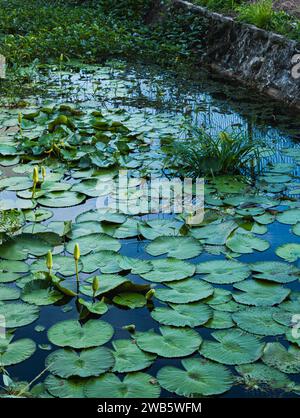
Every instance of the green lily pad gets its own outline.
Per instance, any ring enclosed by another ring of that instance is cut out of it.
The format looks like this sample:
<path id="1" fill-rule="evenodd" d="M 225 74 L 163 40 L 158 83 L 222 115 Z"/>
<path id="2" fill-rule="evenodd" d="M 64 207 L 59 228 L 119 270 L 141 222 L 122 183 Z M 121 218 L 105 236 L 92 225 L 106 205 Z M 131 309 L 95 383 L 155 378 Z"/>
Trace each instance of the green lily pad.
<path id="1" fill-rule="evenodd" d="M 150 261 L 139 259 L 123 256 L 119 259 L 119 266 L 124 270 L 131 270 L 131 273 L 134 274 L 141 275 L 139 274 L 147 273 L 152 270 L 153 267 Z"/>
<path id="2" fill-rule="evenodd" d="M 170 303 L 168 307 L 156 307 L 151 313 L 152 318 L 162 324 L 166 325 L 170 325 L 178 327 L 182 327 L 189 326 L 193 328 L 205 324 L 212 316 L 212 309 L 207 305 L 200 302 L 193 302 L 195 303 L 183 304 L 174 304 Z"/>
<path id="3" fill-rule="evenodd" d="M 1 285 L 0 283 L 0 301 L 5 301 L 18 299 L 20 296 L 20 292 L 18 289 L 4 285 Z"/>
<path id="4" fill-rule="evenodd" d="M 90 320 L 83 325 L 81 325 L 77 320 L 68 320 L 59 322 L 52 326 L 48 331 L 48 338 L 50 342 L 61 347 L 84 348 L 96 347 L 104 344 L 110 340 L 113 335 L 114 331 L 111 325 L 106 322 L 98 320 Z"/>
<path id="5" fill-rule="evenodd" d="M 209 284 L 200 280 L 196 279 L 186 279 L 181 281 L 169 282 L 167 284 L 168 288 L 160 288 L 156 289 L 155 297 L 160 300 L 165 302 L 169 302 L 178 304 L 182 304 L 199 301 L 199 300 L 204 299 L 213 294 L 214 288 Z"/>
<path id="6" fill-rule="evenodd" d="M 74 376 L 83 377 L 98 376 L 103 373 L 112 368 L 115 362 L 111 350 L 104 347 L 99 347 L 83 350 L 78 353 L 73 350 L 65 349 L 58 350 L 52 353 L 47 357 L 45 365 L 49 368 L 49 371 L 53 374 L 63 378 L 76 377 Z"/>
<path id="7" fill-rule="evenodd" d="M 260 279 L 282 283 L 288 283 L 297 280 L 300 276 L 300 270 L 295 266 L 287 263 L 274 261 L 263 261 L 261 262 L 251 263 L 250 267 L 253 272 L 253 276 L 258 279 Z"/>
<path id="8" fill-rule="evenodd" d="M 39 316 L 39 307 L 35 306 L 24 303 L 7 303 L 0 306 L 0 315 L 4 316 L 6 321 L 6 327 L 11 328 L 15 328 L 24 326 L 29 324 L 35 321 Z"/>
<path id="9" fill-rule="evenodd" d="M 153 256 L 158 256 L 163 254 L 167 254 L 167 256 L 172 257 L 179 259 L 187 259 L 197 257 L 202 251 L 202 247 L 199 242 L 195 238 L 191 237 L 166 237 L 162 236 L 155 239 L 146 247 L 146 251 Z"/>
<path id="10" fill-rule="evenodd" d="M 29 266 L 25 263 L 21 261 L 9 260 L 0 260 L 0 273 L 7 272 L 23 273 L 27 273 L 29 270 Z"/>
<path id="11" fill-rule="evenodd" d="M 32 356 L 36 349 L 36 344 L 32 340 L 27 338 L 18 340 L 14 342 L 11 342 L 11 338 L 6 339 L 0 338 L 0 367 L 4 367 L 16 364 L 22 362 L 26 360 Z"/>
<path id="12" fill-rule="evenodd" d="M 222 304 L 228 302 L 232 299 L 232 295 L 230 291 L 220 288 L 215 288 L 213 294 L 202 301 L 212 306 L 213 308 L 216 305 Z"/>
<path id="13" fill-rule="evenodd" d="M 81 204 L 86 198 L 87 197 L 83 194 L 78 193 L 70 191 L 59 191 L 55 192 L 50 192 L 45 195 L 45 196 L 38 198 L 38 202 L 40 205 L 52 208 L 56 208 L 69 207 Z"/>
<path id="14" fill-rule="evenodd" d="M 263 364 L 257 363 L 251 363 L 253 364 L 242 365 L 236 367 L 236 371 L 242 376 L 244 384 L 248 387 L 258 389 L 265 392 L 266 388 L 273 390 L 278 389 L 289 392 L 294 389 L 295 384 L 283 373 L 273 368 Z"/>
<path id="15" fill-rule="evenodd" d="M 77 378 L 64 379 L 50 374 L 46 379 L 44 383 L 46 388 L 49 393 L 55 397 L 62 398 L 85 398 L 84 390 L 86 385 L 87 379 Z"/>
<path id="16" fill-rule="evenodd" d="M 98 209 L 97 210 L 93 210 L 81 213 L 81 214 L 76 217 L 76 222 L 80 222 L 93 221 L 112 223 L 121 224 L 125 222 L 127 217 L 123 214 L 119 213 L 115 213 L 107 211 L 102 211 Z"/>
<path id="17" fill-rule="evenodd" d="M 52 247 L 52 245 L 41 238 L 40 236 L 28 234 L 21 234 L 15 238 L 5 241 L 0 247 L 1 257 L 8 260 L 26 260 L 29 254 L 37 256 L 41 256 L 46 254 Z"/>
<path id="18" fill-rule="evenodd" d="M 152 364 L 156 358 L 156 355 L 144 352 L 145 351 L 140 350 L 133 340 L 124 340 L 116 340 L 112 342 L 112 343 L 114 349 L 113 353 L 115 360 L 115 364 L 112 371 L 120 373 L 133 372 L 142 370 L 152 365 Z"/>
<path id="19" fill-rule="evenodd" d="M 197 265 L 196 272 L 201 274 L 205 274 L 204 279 L 205 280 L 211 283 L 220 284 L 229 284 L 241 281 L 245 279 L 249 276 L 251 272 L 249 268 L 246 264 L 240 262 L 228 260 L 214 260 L 212 261 L 204 262 Z"/>
<path id="20" fill-rule="evenodd" d="M 25 285 L 22 291 L 21 299 L 25 302 L 39 306 L 51 305 L 62 299 L 64 296 L 63 294 L 55 289 L 51 288 L 49 281 L 45 280 L 33 280 Z"/>
<path id="21" fill-rule="evenodd" d="M 243 292 L 239 293 L 234 293 L 233 297 L 235 301 L 242 304 L 258 306 L 270 306 L 274 305 L 279 304 L 289 295 L 291 289 L 284 288 L 280 285 L 273 283 L 254 280 L 248 280 L 241 283 L 235 284 L 233 287 Z"/>
<path id="22" fill-rule="evenodd" d="M 226 329 L 231 328 L 235 325 L 232 319 L 231 313 L 230 312 L 226 312 L 214 310 L 212 313 L 212 318 L 205 324 L 203 325 L 207 328 L 214 329 Z M 213 307 L 216 306 L 220 306 L 218 305 L 213 305 Z"/>
<path id="23" fill-rule="evenodd" d="M 82 255 L 90 254 L 88 253 L 92 252 L 96 252 L 102 250 L 108 250 L 117 252 L 121 248 L 121 244 L 116 239 L 104 234 L 90 234 L 90 235 L 79 237 L 76 242 L 70 241 L 67 243 L 66 248 L 69 253 L 73 254 L 74 248 L 76 243 L 78 243 Z"/>
<path id="24" fill-rule="evenodd" d="M 124 269 L 120 266 L 120 262 L 122 257 L 114 251 L 104 250 L 87 254 L 86 256 L 80 257 L 83 265 L 82 270 L 86 273 L 92 273 L 99 269 L 103 273 L 117 273 Z"/>
<path id="25" fill-rule="evenodd" d="M 213 245 L 225 245 L 226 241 L 229 236 L 238 226 L 235 221 L 225 221 L 227 222 L 214 223 L 200 227 L 192 228 L 190 234 L 197 239 L 204 240 L 206 244 Z"/>
<path id="26" fill-rule="evenodd" d="M 263 251 L 267 250 L 270 246 L 269 242 L 257 237 L 250 233 L 243 232 L 235 232 L 233 236 L 227 239 L 226 245 L 230 250 L 237 253 L 244 254 L 253 253 L 254 250 Z"/>
<path id="27" fill-rule="evenodd" d="M 53 255 L 52 260 L 53 262 L 52 273 L 55 274 L 59 273 L 64 276 L 71 276 L 75 274 L 75 265 L 74 258 L 72 257 L 57 255 Z M 31 264 L 31 272 L 35 273 L 36 272 L 48 271 L 46 264 L 46 258 L 40 259 Z M 83 267 L 82 260 L 79 260 L 78 265 L 78 271 L 80 272 Z"/>
<path id="28" fill-rule="evenodd" d="M 162 326 L 158 329 L 160 330 L 160 335 L 152 330 L 144 332 L 137 332 L 134 337 L 139 348 L 144 351 L 156 354 L 162 357 L 170 358 L 187 356 L 195 352 L 199 347 L 202 341 L 201 336 L 194 330 L 190 328 L 175 328 L 167 326 Z"/>
<path id="29" fill-rule="evenodd" d="M 85 393 L 88 398 L 158 398 L 160 394 L 160 387 L 152 376 L 148 374 L 139 372 L 126 374 L 122 382 L 117 376 L 112 373 L 108 373 L 94 379 L 88 381 L 85 388 Z"/>
<path id="30" fill-rule="evenodd" d="M 300 373 L 300 349 L 295 346 L 291 345 L 286 349 L 281 343 L 277 342 L 274 342 L 266 344 L 263 355 L 262 360 L 265 364 L 271 367 L 274 367 L 284 373 L 293 374 Z"/>
<path id="31" fill-rule="evenodd" d="M 252 335 L 245 333 L 240 330 L 232 329 L 234 330 L 219 331 L 212 333 L 213 338 L 218 342 L 208 340 L 204 340 L 200 348 L 200 353 L 205 357 L 223 364 L 231 365 L 251 363 L 257 361 L 262 356 L 264 345 L 258 338 Z"/>
<path id="32" fill-rule="evenodd" d="M 125 293 L 118 294 L 114 296 L 113 301 L 115 304 L 130 308 L 130 309 L 139 308 L 140 308 L 146 305 L 147 301 L 144 295 L 142 294 L 131 292 L 123 292 Z"/>
<path id="33" fill-rule="evenodd" d="M 290 209 L 278 214 L 276 218 L 278 222 L 285 224 L 294 225 L 300 222 L 300 209 Z"/>
<path id="34" fill-rule="evenodd" d="M 129 279 L 125 276 L 116 275 L 108 274 L 104 274 L 100 276 L 94 276 L 99 278 L 100 287 L 96 293 L 96 296 L 102 295 L 111 291 L 127 283 L 129 283 Z M 80 291 L 84 294 L 88 296 L 93 296 L 93 292 L 92 287 L 91 285 L 81 285 L 80 287 Z M 93 281 L 93 278 L 91 278 L 86 280 L 90 283 L 94 282 Z"/>
<path id="35" fill-rule="evenodd" d="M 149 240 L 153 240 L 161 236 L 170 237 L 178 236 L 180 234 L 179 232 L 180 226 L 177 221 L 172 220 L 160 219 L 152 219 L 154 220 L 149 220 L 144 223 L 139 225 L 139 231 L 145 238 Z"/>
<path id="36" fill-rule="evenodd" d="M 181 361 L 184 370 L 171 366 L 166 366 L 159 370 L 157 377 L 159 383 L 163 388 L 180 396 L 187 397 L 195 397 L 215 395 L 223 393 L 229 390 L 235 382 L 229 370 L 223 366 L 203 359 L 189 358 Z"/>
<path id="37" fill-rule="evenodd" d="M 273 319 L 273 315 L 276 311 L 277 308 L 271 307 L 266 308 L 264 307 L 252 307 L 232 314 L 232 318 L 237 324 L 240 328 L 248 332 L 260 335 L 270 336 L 283 335 L 286 331 L 286 327 L 281 325 Z"/>
<path id="38" fill-rule="evenodd" d="M 157 282 L 166 282 L 180 280 L 184 279 L 191 276 L 195 273 L 195 266 L 191 263 L 173 258 L 169 258 L 165 259 L 162 259 L 150 261 L 154 269 L 150 272 L 141 274 L 141 277 L 148 281 Z"/>
<path id="39" fill-rule="evenodd" d="M 298 260 L 300 257 L 300 244 L 294 243 L 288 243 L 280 246 L 275 250 L 275 253 L 280 257 L 284 259 L 289 262 L 293 262 Z"/>
<path id="40" fill-rule="evenodd" d="M 80 298 L 79 299 L 79 303 L 87 308 L 88 311 L 92 313 L 97 315 L 101 315 L 105 314 L 108 310 L 108 306 L 107 305 L 104 301 L 88 302 Z"/>

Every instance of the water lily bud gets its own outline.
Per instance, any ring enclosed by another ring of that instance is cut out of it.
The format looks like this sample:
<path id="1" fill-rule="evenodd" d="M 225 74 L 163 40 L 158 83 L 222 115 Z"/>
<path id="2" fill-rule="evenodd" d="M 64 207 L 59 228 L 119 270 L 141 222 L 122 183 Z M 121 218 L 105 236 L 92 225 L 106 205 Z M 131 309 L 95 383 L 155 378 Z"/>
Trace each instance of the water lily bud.
<path id="1" fill-rule="evenodd" d="M 43 176 L 43 182 L 45 180 L 46 174 L 46 169 L 43 165 L 41 168 L 42 178 Z"/>
<path id="2" fill-rule="evenodd" d="M 19 125 L 21 125 L 23 117 L 22 113 L 19 112 L 18 115 L 18 121 Z"/>
<path id="3" fill-rule="evenodd" d="M 131 325 L 126 325 L 121 328 L 124 330 L 126 330 L 132 333 L 134 333 L 136 328 L 137 327 L 133 324 L 129 324 Z"/>
<path id="4" fill-rule="evenodd" d="M 53 266 L 52 252 L 49 250 L 47 254 L 46 263 L 48 270 L 52 270 Z"/>
<path id="5" fill-rule="evenodd" d="M 79 244 L 76 243 L 74 249 L 74 258 L 77 262 L 80 258 L 80 251 Z"/>
<path id="6" fill-rule="evenodd" d="M 155 293 L 155 290 L 153 289 L 151 289 L 146 293 L 145 298 L 146 296 L 146 300 L 151 300 Z"/>
<path id="7" fill-rule="evenodd" d="M 93 293 L 95 294 L 100 287 L 99 279 L 96 275 L 93 279 L 92 285 Z"/>
<path id="8" fill-rule="evenodd" d="M 33 170 L 33 181 L 35 184 L 38 183 L 39 179 L 39 171 L 37 166 L 35 166 Z"/>
<path id="9" fill-rule="evenodd" d="M 61 52 L 60 57 L 60 62 L 62 62 L 64 58 L 64 56 Z"/>

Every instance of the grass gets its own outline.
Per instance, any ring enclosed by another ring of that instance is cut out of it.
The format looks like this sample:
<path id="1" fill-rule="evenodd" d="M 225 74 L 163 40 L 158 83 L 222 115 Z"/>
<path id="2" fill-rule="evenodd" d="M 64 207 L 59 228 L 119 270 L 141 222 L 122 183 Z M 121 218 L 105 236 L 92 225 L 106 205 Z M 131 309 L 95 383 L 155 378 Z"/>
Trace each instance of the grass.
<path id="1" fill-rule="evenodd" d="M 201 129 L 194 128 L 193 134 L 192 138 L 175 142 L 175 144 L 170 146 L 168 154 L 171 156 L 168 165 L 177 169 L 181 175 L 196 178 L 205 175 L 238 174 L 246 175 L 253 171 L 253 167 L 259 167 L 260 155 L 260 144 L 251 142 L 245 134 L 239 133 L 235 133 L 229 134 L 225 132 L 221 132 L 216 136 L 210 134 Z"/>

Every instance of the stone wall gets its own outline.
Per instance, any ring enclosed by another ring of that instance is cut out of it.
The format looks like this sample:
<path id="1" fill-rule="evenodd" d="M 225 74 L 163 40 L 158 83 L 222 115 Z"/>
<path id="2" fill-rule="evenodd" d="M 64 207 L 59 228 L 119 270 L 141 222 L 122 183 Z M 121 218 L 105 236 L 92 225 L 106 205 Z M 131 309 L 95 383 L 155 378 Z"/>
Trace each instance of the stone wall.
<path id="1" fill-rule="evenodd" d="M 254 26 L 238 22 L 232 18 L 211 12 L 204 8 L 182 0 L 173 0 L 173 6 L 178 14 L 187 11 L 200 15 L 207 19 L 209 24 L 209 31 L 205 34 L 204 45 L 204 51 L 199 58 L 199 64 L 210 68 L 222 75 L 239 81 L 256 89 L 274 99 L 281 100 L 287 105 L 300 110 L 300 43 L 289 40 L 280 35 L 260 29 Z"/>

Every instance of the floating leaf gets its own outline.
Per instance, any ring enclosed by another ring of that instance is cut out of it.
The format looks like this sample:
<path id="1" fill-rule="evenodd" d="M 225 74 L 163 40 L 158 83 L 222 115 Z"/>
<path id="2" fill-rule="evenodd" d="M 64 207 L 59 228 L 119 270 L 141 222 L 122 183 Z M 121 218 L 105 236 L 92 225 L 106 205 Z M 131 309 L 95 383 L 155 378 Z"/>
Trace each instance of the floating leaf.
<path id="1" fill-rule="evenodd" d="M 228 369 L 221 365 L 201 359 L 191 358 L 180 361 L 185 370 L 170 366 L 166 366 L 159 370 L 157 377 L 159 383 L 163 388 L 180 396 L 187 397 L 194 397 L 215 395 L 223 393 L 227 391 L 232 387 L 234 380 Z"/>
<path id="2" fill-rule="evenodd" d="M 58 208 L 69 207 L 81 204 L 86 198 L 87 197 L 83 194 L 78 193 L 70 191 L 58 191 L 56 192 L 50 192 L 46 194 L 47 195 L 39 198 L 38 197 L 38 202 L 40 205 L 52 208 Z"/>
<path id="3" fill-rule="evenodd" d="M 213 294 L 214 290 L 212 286 L 207 283 L 197 279 L 186 279 L 181 281 L 173 282 L 168 282 L 168 288 L 160 288 L 156 289 L 155 297 L 160 300 L 166 302 L 170 302 L 178 304 L 183 303 L 195 302 L 208 297 Z"/>
<path id="4" fill-rule="evenodd" d="M 191 276 L 195 273 L 195 267 L 193 264 L 180 260 L 173 258 L 169 258 L 165 259 L 162 259 L 150 261 L 154 269 L 150 272 L 141 274 L 144 279 L 154 282 L 166 282 L 184 279 Z"/>
<path id="5" fill-rule="evenodd" d="M 294 225 L 300 222 L 300 209 L 290 209 L 278 214 L 276 218 L 278 222 L 285 224 Z"/>
<path id="6" fill-rule="evenodd" d="M 91 273 L 99 269 L 103 273 L 116 273 L 120 272 L 124 268 L 120 267 L 120 263 L 122 256 L 113 251 L 104 250 L 88 254 L 86 256 L 80 257 L 83 265 L 83 271 L 87 273 Z"/>
<path id="7" fill-rule="evenodd" d="M 17 299 L 19 298 L 20 294 L 19 290 L 12 287 L 7 286 L 3 285 L 0 285 L 0 301 L 5 301 Z"/>
<path id="8" fill-rule="evenodd" d="M 45 384 L 46 388 L 50 394 L 56 397 L 61 398 L 85 398 L 84 390 L 86 383 L 86 379 L 78 378 L 64 379 L 50 374 L 45 380 Z"/>
<path id="9" fill-rule="evenodd" d="M 160 335 L 151 330 L 144 332 L 137 332 L 135 335 L 136 342 L 140 349 L 147 352 L 154 353 L 162 357 L 166 357 L 170 358 L 187 356 L 195 352 L 199 347 L 202 341 L 202 339 L 197 332 L 189 328 L 174 328 L 167 326 L 160 326 Z"/>
<path id="10" fill-rule="evenodd" d="M 299 257 L 300 259 L 300 244 L 294 243 L 289 243 L 279 246 L 275 251 L 275 253 L 280 257 L 284 259 L 289 262 L 293 262 L 298 260 Z"/>
<path id="11" fill-rule="evenodd" d="M 52 259 L 53 263 L 52 272 L 54 274 L 60 273 L 64 276 L 71 276 L 75 274 L 75 267 L 74 258 L 72 257 L 57 255 L 53 255 Z M 31 264 L 31 270 L 32 272 L 36 272 L 47 271 L 46 263 L 46 259 L 40 259 Z M 78 271 L 80 272 L 81 271 L 83 266 L 81 260 L 79 260 L 78 265 Z"/>
<path id="12" fill-rule="evenodd" d="M 22 291 L 21 298 L 25 302 L 39 306 L 46 305 L 50 305 L 58 301 L 65 296 L 60 292 L 55 289 L 51 288 L 50 284 L 48 280 L 33 280 L 25 285 Z"/>
<path id="13" fill-rule="evenodd" d="M 260 262 L 257 262 L 250 265 L 251 270 L 254 272 L 253 275 L 255 278 L 260 279 L 282 283 L 288 283 L 294 281 L 298 279 L 300 275 L 300 270 L 296 266 L 288 264 L 283 262 L 271 261 L 264 261 Z"/>
<path id="14" fill-rule="evenodd" d="M 103 301 L 92 302 L 88 302 L 80 298 L 78 299 L 79 303 L 87 308 L 88 311 L 92 313 L 97 315 L 101 315 L 105 314 L 108 310 L 108 308 L 107 304 Z"/>
<path id="15" fill-rule="evenodd" d="M 39 316 L 39 307 L 35 306 L 24 303 L 7 303 L 0 306 L 0 315 L 4 316 L 6 321 L 6 327 L 11 328 L 21 327 L 29 324 L 35 321 Z"/>
<path id="16" fill-rule="evenodd" d="M 103 234 L 91 234 L 89 235 L 80 237 L 75 241 L 77 242 L 69 241 L 67 244 L 66 248 L 69 253 L 73 254 L 74 249 L 76 242 L 79 245 L 82 255 L 85 255 L 91 252 L 96 252 L 101 250 L 105 250 L 118 251 L 121 246 L 118 240 L 107 235 Z"/>
<path id="17" fill-rule="evenodd" d="M 214 223 L 200 227 L 192 228 L 190 234 L 197 239 L 204 240 L 206 244 L 213 245 L 225 245 L 226 241 L 229 236 L 238 226 L 235 221 L 225 221 L 227 222 Z"/>
<path id="18" fill-rule="evenodd" d="M 21 234 L 15 238 L 5 241 L 0 247 L 1 257 L 8 260 L 26 260 L 29 254 L 37 256 L 42 256 L 46 254 L 52 247 L 52 245 L 41 238 L 40 236 L 28 234 Z"/>
<path id="19" fill-rule="evenodd" d="M 98 320 L 90 320 L 81 326 L 77 320 L 67 320 L 65 321 L 59 322 L 52 326 L 48 331 L 48 338 L 52 344 L 64 347 L 81 348 L 86 348 L 99 346 L 104 344 L 110 340 L 114 332 L 112 326 L 106 322 Z"/>
<path id="20" fill-rule="evenodd" d="M 111 373 L 104 374 L 104 375 L 88 381 L 85 388 L 85 393 L 88 398 L 158 398 L 160 394 L 160 388 L 151 375 L 139 372 L 136 372 L 125 375 L 123 382 L 115 375 Z"/>
<path id="21" fill-rule="evenodd" d="M 140 308 L 146 305 L 147 301 L 144 295 L 138 293 L 130 292 L 125 292 L 114 296 L 113 301 L 115 304 L 130 308 L 130 309 L 139 308 Z"/>
<path id="22" fill-rule="evenodd" d="M 116 340 L 112 342 L 113 347 L 114 349 L 113 354 L 115 359 L 115 363 L 113 371 L 119 373 L 132 372 L 142 370 L 150 366 L 156 358 L 156 355 L 144 352 L 137 347 L 133 340 L 127 340 Z"/>
<path id="23" fill-rule="evenodd" d="M 240 330 L 232 329 L 234 330 L 212 332 L 212 335 L 217 341 L 204 340 L 200 348 L 200 353 L 205 357 L 223 364 L 231 365 L 240 364 L 244 364 L 254 362 L 262 356 L 264 345 L 259 339 L 252 335 L 245 333 Z"/>
<path id="24" fill-rule="evenodd" d="M 244 254 L 253 253 L 253 250 L 262 251 L 267 250 L 270 246 L 269 242 L 257 237 L 250 233 L 240 232 L 235 232 L 234 235 L 229 238 L 226 243 L 227 247 L 234 252 Z"/>
<path id="25" fill-rule="evenodd" d="M 235 325 L 232 319 L 231 313 L 227 312 L 219 311 L 214 310 L 212 313 L 212 318 L 204 325 L 206 328 L 219 329 L 225 329 L 233 327 Z M 215 305 L 218 306 L 220 305 Z"/>
<path id="26" fill-rule="evenodd" d="M 0 338 L 0 367 L 4 367 L 16 364 L 26 360 L 32 356 L 36 349 L 36 344 L 30 339 L 21 339 L 11 343 L 11 339 L 6 339 Z"/>
<path id="27" fill-rule="evenodd" d="M 211 283 L 222 284 L 229 284 L 241 281 L 245 279 L 249 276 L 251 272 L 249 268 L 246 264 L 235 261 L 225 260 L 214 260 L 212 261 L 204 262 L 197 265 L 196 272 L 201 274 L 205 274 L 204 279 L 205 280 Z"/>
<path id="28" fill-rule="evenodd" d="M 273 319 L 273 315 L 276 311 L 277 308 L 252 307 L 232 314 L 232 318 L 237 324 L 240 328 L 248 332 L 260 335 L 273 336 L 284 334 L 287 328 L 281 325 Z"/>
<path id="29" fill-rule="evenodd" d="M 151 313 L 152 318 L 157 321 L 165 325 L 170 325 L 174 326 L 181 327 L 189 326 L 193 328 L 205 324 L 212 316 L 212 309 L 208 305 L 198 302 L 186 304 L 172 304 L 170 303 L 168 307 L 156 307 Z"/>
<path id="30" fill-rule="evenodd" d="M 195 238 L 191 237 L 166 237 L 162 236 L 155 239 L 146 247 L 146 251 L 153 256 L 158 256 L 163 254 L 167 254 L 167 256 L 176 258 L 181 259 L 187 259 L 197 257 L 202 251 L 202 247 L 199 242 Z"/>
<path id="31" fill-rule="evenodd" d="M 79 354 L 73 350 L 62 349 L 54 352 L 49 355 L 46 360 L 46 367 L 48 367 L 50 372 L 61 377 L 66 378 L 77 376 L 81 377 L 98 376 L 113 367 L 114 363 L 114 358 L 111 351 L 104 347 L 98 347 L 80 351 Z"/>
<path id="32" fill-rule="evenodd" d="M 139 231 L 146 239 L 150 240 L 154 240 L 154 239 L 162 236 L 169 237 L 179 236 L 179 230 L 181 226 L 178 222 L 173 220 L 159 219 L 152 219 L 154 220 L 149 220 L 144 223 L 139 225 Z"/>
<path id="33" fill-rule="evenodd" d="M 236 302 L 248 305 L 261 306 L 270 306 L 281 303 L 290 293 L 290 289 L 283 288 L 282 286 L 273 283 L 254 280 L 248 280 L 234 285 L 235 288 L 242 291 L 241 293 L 234 293 L 233 297 Z"/>
<path id="34" fill-rule="evenodd" d="M 300 373 L 300 349 L 292 345 L 286 349 L 281 343 L 277 342 L 268 343 L 265 347 L 264 352 L 262 359 L 265 364 L 271 367 L 274 367 L 284 373 L 293 374 Z"/>

